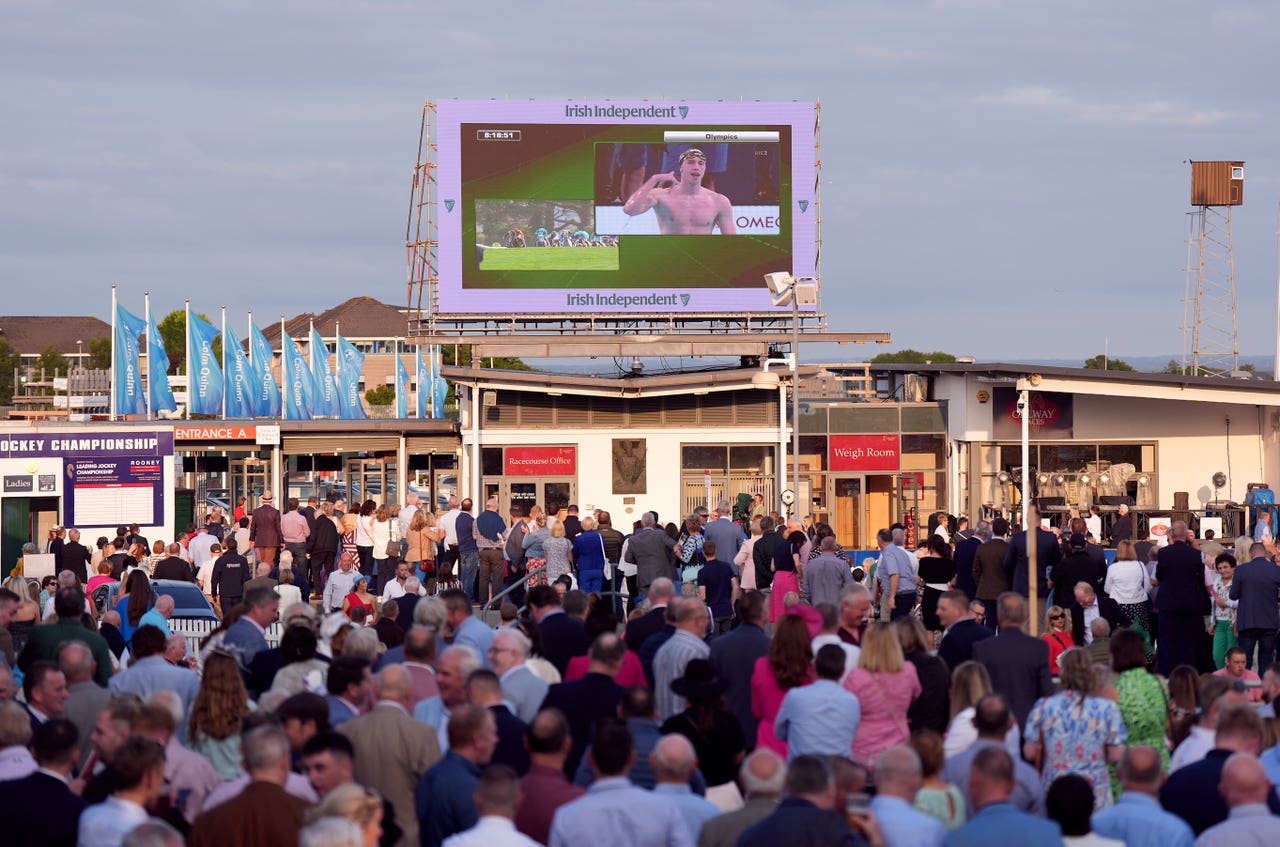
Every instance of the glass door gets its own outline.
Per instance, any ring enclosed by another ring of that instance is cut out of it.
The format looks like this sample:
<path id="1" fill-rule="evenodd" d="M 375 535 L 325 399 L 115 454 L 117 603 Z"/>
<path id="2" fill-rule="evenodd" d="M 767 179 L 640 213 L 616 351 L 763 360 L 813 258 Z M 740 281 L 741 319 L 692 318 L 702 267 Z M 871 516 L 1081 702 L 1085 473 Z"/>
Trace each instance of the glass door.
<path id="1" fill-rule="evenodd" d="M 862 531 L 864 504 L 864 479 L 860 477 L 847 477 L 834 479 L 834 496 L 833 525 L 838 543 L 846 550 L 862 549 Z"/>
<path id="2" fill-rule="evenodd" d="M 228 502 L 233 510 L 241 497 L 246 497 L 245 508 L 247 513 L 251 513 L 260 505 L 259 499 L 263 492 L 271 490 L 271 464 L 268 460 L 257 457 L 232 459 L 229 463 L 229 478 L 230 488 Z"/>

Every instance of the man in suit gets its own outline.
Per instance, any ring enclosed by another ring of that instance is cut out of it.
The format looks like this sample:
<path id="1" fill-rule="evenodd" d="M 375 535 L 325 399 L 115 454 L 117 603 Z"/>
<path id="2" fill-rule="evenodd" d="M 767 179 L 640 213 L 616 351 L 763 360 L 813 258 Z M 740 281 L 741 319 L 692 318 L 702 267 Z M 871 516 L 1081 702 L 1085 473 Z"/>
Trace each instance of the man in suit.
<path id="1" fill-rule="evenodd" d="M 81 586 L 87 585 L 90 564 L 92 560 L 92 552 L 85 546 L 80 543 L 80 531 L 72 528 L 68 533 L 69 541 L 65 543 L 60 554 L 58 571 L 68 570 L 73 573 Z"/>
<path id="2" fill-rule="evenodd" d="M 527 603 L 542 636 L 544 657 L 553 664 L 563 677 L 571 658 L 587 654 L 591 643 L 582 622 L 564 613 L 559 594 L 550 585 L 540 585 L 529 589 L 527 596 Z"/>
<path id="3" fill-rule="evenodd" d="M 638 653 L 645 640 L 650 636 L 662 630 L 664 624 L 665 610 L 675 592 L 673 581 L 665 577 L 659 577 L 650 584 L 648 595 L 649 610 L 643 615 L 631 621 L 626 625 L 624 637 L 629 650 Z"/>
<path id="4" fill-rule="evenodd" d="M 1280 569 L 1269 559 L 1265 545 L 1256 542 L 1250 549 L 1251 560 L 1237 567 L 1230 591 L 1230 599 L 1238 600 L 1237 621 L 1240 647 L 1245 651 L 1246 669 L 1252 670 L 1255 645 L 1258 650 L 1259 671 L 1265 671 L 1275 656 L 1276 632 L 1280 625 Z"/>
<path id="5" fill-rule="evenodd" d="M 1038 510 L 1033 506 L 1027 509 L 1027 522 L 1036 528 L 1037 590 L 1038 597 L 1043 599 L 1049 595 L 1049 571 L 1061 558 L 1057 538 L 1051 531 L 1040 528 L 1040 516 Z M 1011 574 L 1011 589 L 1025 597 L 1029 597 L 1029 582 L 1027 532 L 1023 531 L 1014 535 L 1005 556 L 1004 565 L 1006 572 Z"/>
<path id="6" fill-rule="evenodd" d="M 831 768 L 822 757 L 803 755 L 792 760 L 787 768 L 786 795 L 769 816 L 744 831 L 736 843 L 741 847 L 771 847 L 778 844 L 787 844 L 796 847 L 837 847 L 852 847 L 868 843 L 863 837 L 850 829 L 843 816 L 835 810 L 836 786 Z"/>
<path id="7" fill-rule="evenodd" d="M 518 718 L 527 723 L 532 722 L 545 698 L 549 687 L 547 683 L 532 673 L 525 663 L 531 646 L 528 638 L 516 628 L 499 629 L 494 638 L 489 654 L 494 672 L 498 674 L 501 686 L 507 702 L 511 703 Z"/>
<path id="8" fill-rule="evenodd" d="M 736 847 L 739 838 L 745 830 L 766 818 L 776 810 L 785 785 L 786 773 L 786 762 L 770 749 L 763 748 L 753 751 L 744 758 L 739 769 L 739 779 L 745 798 L 743 807 L 707 821 L 703 825 L 698 840 L 699 847 Z"/>
<path id="9" fill-rule="evenodd" d="M 355 753 L 355 776 L 360 783 L 375 789 L 397 810 L 397 822 L 403 831 L 399 847 L 415 847 L 418 843 L 418 822 L 414 813 L 414 793 L 418 776 L 440 760 L 441 753 L 435 732 L 431 726 L 413 719 L 409 711 L 412 706 L 412 677 L 403 665 L 392 665 L 379 672 L 374 685 L 378 704 L 369 712 L 344 723 L 336 730 L 351 739 Z"/>
<path id="10" fill-rule="evenodd" d="M 1109 626 L 1108 632 L 1113 632 L 1118 628 L 1127 624 L 1127 619 L 1122 614 L 1117 603 L 1107 595 L 1096 591 L 1092 583 L 1083 580 L 1074 585 L 1072 596 L 1072 622 L 1074 645 L 1084 646 L 1093 642 L 1092 623 L 1099 618 L 1105 620 Z M 1065 582 L 1061 587 L 1064 592 L 1070 588 Z"/>
<path id="11" fill-rule="evenodd" d="M 953 670 L 963 662 L 972 659 L 974 644 L 994 637 L 991 631 L 974 620 L 969 613 L 969 599 L 962 590 L 954 589 L 943 593 L 937 601 L 937 615 L 944 628 L 944 634 L 937 650 L 937 655 Z"/>
<path id="12" fill-rule="evenodd" d="M 758 724 L 753 712 L 751 681 L 756 660 L 768 654 L 771 640 L 763 629 L 767 612 L 767 604 L 763 593 L 752 590 L 746 592 L 739 598 L 737 609 L 739 625 L 728 633 L 711 641 L 710 659 L 716 676 L 726 684 L 725 699 L 730 709 L 737 717 L 742 729 L 747 749 L 755 748 Z"/>
<path id="13" fill-rule="evenodd" d="M 990 521 L 980 520 L 974 530 L 956 534 L 956 543 L 953 553 L 953 562 L 955 569 L 955 587 L 971 598 L 976 597 L 976 584 L 973 573 L 974 559 L 978 550 L 991 533 Z"/>
<path id="14" fill-rule="evenodd" d="M 703 533 L 707 541 L 714 542 L 720 558 L 728 562 L 733 561 L 746 538 L 741 528 L 732 519 L 732 509 L 729 501 L 722 499 L 717 503 L 715 519 L 708 522 L 703 528 Z"/>
<path id="15" fill-rule="evenodd" d="M 335 728 L 359 715 L 363 704 L 367 702 L 372 685 L 372 681 L 369 664 L 365 659 L 353 656 L 340 656 L 333 660 L 329 667 L 326 677 L 326 688 L 328 693 L 325 699 L 329 706 L 329 724 Z"/>
<path id="16" fill-rule="evenodd" d="M 167 557 L 156 564 L 153 570 L 153 579 L 159 579 L 195 582 L 189 565 L 181 556 L 182 549 L 181 545 L 175 542 L 167 546 Z"/>
<path id="17" fill-rule="evenodd" d="M 62 645 L 58 653 L 58 664 L 66 679 L 69 694 L 64 705 L 64 717 L 72 721 L 80 737 L 79 752 L 81 759 L 85 758 L 91 750 L 90 736 L 97 717 L 105 707 L 110 697 L 109 690 L 94 683 L 95 664 L 92 654 L 82 642 L 70 641 Z"/>
<path id="18" fill-rule="evenodd" d="M 508 766 L 520 777 L 528 773 L 530 766 L 529 752 L 525 745 L 526 723 L 511 712 L 505 702 L 502 687 L 497 675 L 489 669 L 481 669 L 471 673 L 466 682 L 466 692 L 470 704 L 484 708 L 493 713 L 498 741 L 491 758 L 491 764 Z"/>
<path id="19" fill-rule="evenodd" d="M 235 654 L 242 671 L 247 672 L 255 656 L 269 647 L 265 637 L 265 630 L 278 619 L 279 597 L 270 587 L 260 586 L 246 592 L 244 602 L 246 612 L 226 632 L 223 639 L 223 648 Z"/>
<path id="20" fill-rule="evenodd" d="M 283 534 L 281 526 L 281 513 L 273 506 L 273 494 L 268 490 L 261 497 L 262 504 L 252 513 L 250 529 L 250 541 L 254 545 L 258 562 L 275 563 L 278 550 L 283 542 Z"/>
<path id="21" fill-rule="evenodd" d="M 1203 616 L 1209 611 L 1209 601 L 1204 579 L 1204 564 L 1199 552 L 1189 543 L 1187 524 L 1183 521 L 1173 521 L 1168 532 L 1170 544 L 1159 552 L 1154 579 L 1159 588 L 1157 595 L 1159 671 L 1165 677 L 1179 664 L 1197 665 L 1198 642 L 1204 633 Z"/>
<path id="22" fill-rule="evenodd" d="M 191 847 L 208 847 L 232 843 L 246 847 L 264 847 L 296 843 L 308 802 L 286 792 L 284 785 L 290 773 L 290 742 L 280 727 L 260 726 L 245 733 L 242 744 L 244 764 L 251 781 L 238 796 L 216 806 L 196 819 L 188 842 Z"/>
<path id="23" fill-rule="evenodd" d="M 24 778 L 4 783 L 0 795 L 0 820 L 6 821 L 4 838 L 13 844 L 40 844 L 52 847 L 74 847 L 77 841 L 78 823 L 86 803 L 69 789 L 69 783 L 79 759 L 79 739 L 75 725 L 70 720 L 54 718 L 36 730 L 32 740 L 33 755 L 39 770 Z"/>
<path id="24" fill-rule="evenodd" d="M 946 847 L 985 847 L 1001 844 L 1016 844 L 1031 847 L 1061 847 L 1063 841 L 1059 825 L 1019 810 L 1009 801 L 1016 785 L 1013 760 L 1007 751 L 996 745 L 980 751 L 974 758 L 968 779 L 969 795 L 977 812 L 965 825 L 951 832 L 943 842 Z"/>
<path id="25" fill-rule="evenodd" d="M 1105 557 L 1100 562 L 1087 550 L 1088 544 L 1085 536 L 1078 532 L 1069 536 L 1066 547 L 1069 552 L 1050 569 L 1050 579 L 1054 592 L 1055 602 L 1065 608 L 1071 613 L 1073 622 L 1081 618 L 1081 611 L 1075 600 L 1074 591 L 1075 586 L 1082 582 L 1088 583 L 1096 592 L 1101 592 L 1106 577 L 1106 568 Z M 1076 646 L 1082 646 L 1083 642 L 1077 639 Z M 1102 548 L 1097 548 L 1100 554 Z"/>
<path id="26" fill-rule="evenodd" d="M 996 600 L 1000 595 L 1011 588 L 1009 573 L 1005 569 L 1004 562 L 1009 546 L 1007 539 L 1009 524 L 1005 518 L 997 517 L 991 523 L 991 533 L 975 551 L 972 566 L 972 578 L 975 584 L 975 597 L 985 605 L 985 624 L 991 630 L 997 629 Z"/>
<path id="27" fill-rule="evenodd" d="M 58 650 L 67 641 L 78 640 L 88 646 L 96 663 L 94 682 L 105 687 L 113 671 L 108 644 L 101 635 L 85 628 L 79 619 L 84 612 L 85 596 L 79 587 L 65 587 L 59 589 L 54 598 L 54 611 L 57 618 L 56 622 L 35 627 L 29 633 L 27 642 L 17 659 L 17 667 L 25 672 L 36 661 L 56 661 Z"/>
<path id="28" fill-rule="evenodd" d="M 1123 540 L 1130 540 L 1134 538 L 1133 522 L 1128 504 L 1120 504 L 1117 517 L 1111 525 L 1109 536 L 1113 547 Z"/>
<path id="29" fill-rule="evenodd" d="M 420 827 L 419 842 L 422 847 L 438 847 L 450 836 L 469 829 L 477 823 L 478 816 L 474 800 L 482 767 L 488 764 L 497 742 L 497 734 L 492 712 L 465 703 L 456 710 L 448 725 L 449 750 L 440 761 L 421 775 L 415 789 L 415 807 Z"/>
<path id="30" fill-rule="evenodd" d="M 579 514 L 579 507 L 575 504 L 570 504 L 566 510 L 566 516 L 563 522 L 565 533 L 565 537 L 572 543 L 583 530 Z"/>
<path id="31" fill-rule="evenodd" d="M 1049 667 L 1049 651 L 1046 643 L 1023 632 L 1022 627 L 1028 618 L 1026 600 L 1019 594 L 1013 591 L 1002 594 L 996 602 L 1000 629 L 996 637 L 973 644 L 973 658 L 985 666 L 991 678 L 993 690 L 1004 695 L 1020 726 L 1024 726 L 1028 715 L 1036 700 L 1054 693 Z"/>
<path id="32" fill-rule="evenodd" d="M 647 594 L 653 581 L 660 577 L 675 579 L 675 560 L 673 543 L 663 530 L 656 528 L 656 518 L 652 512 L 645 512 L 641 518 L 641 529 L 632 535 L 627 545 L 626 562 L 636 565 L 637 571 L 637 590 L 642 597 Z"/>
<path id="33" fill-rule="evenodd" d="M 325 579 L 332 568 L 341 542 L 340 533 L 333 517 L 334 508 L 332 504 L 326 502 L 320 506 L 307 541 L 308 580 L 310 584 L 313 597 L 321 594 Z"/>
<path id="34" fill-rule="evenodd" d="M 588 672 L 579 680 L 551 685 L 541 708 L 559 708 L 569 721 L 574 743 L 565 766 L 565 774 L 572 778 L 586 748 L 594 722 L 598 719 L 615 716 L 625 690 L 614 681 L 626 654 L 626 644 L 614 634 L 606 633 L 599 636 L 590 648 Z"/>

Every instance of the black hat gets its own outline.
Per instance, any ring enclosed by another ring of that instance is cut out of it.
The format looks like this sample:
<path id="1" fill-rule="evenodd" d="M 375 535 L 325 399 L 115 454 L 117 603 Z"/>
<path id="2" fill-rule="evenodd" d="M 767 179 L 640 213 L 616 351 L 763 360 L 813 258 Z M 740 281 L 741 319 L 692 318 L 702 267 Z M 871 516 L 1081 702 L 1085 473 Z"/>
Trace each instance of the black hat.
<path id="1" fill-rule="evenodd" d="M 1071 549 L 1078 550 L 1082 550 L 1086 548 L 1087 544 L 1085 536 L 1080 533 L 1073 533 L 1069 540 L 1069 545 Z"/>
<path id="2" fill-rule="evenodd" d="M 710 662 L 704 659 L 693 659 L 686 666 L 684 675 L 671 683 L 671 689 L 676 695 L 691 700 L 697 700 L 717 696 L 726 690 L 728 684 L 717 676 Z"/>

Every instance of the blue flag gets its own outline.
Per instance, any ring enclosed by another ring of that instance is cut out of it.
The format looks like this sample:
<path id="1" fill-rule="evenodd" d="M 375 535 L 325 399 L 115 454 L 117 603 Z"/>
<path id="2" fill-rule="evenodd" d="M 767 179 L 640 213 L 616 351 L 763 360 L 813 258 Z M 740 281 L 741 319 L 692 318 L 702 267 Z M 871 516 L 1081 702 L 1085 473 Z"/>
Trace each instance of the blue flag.
<path id="1" fill-rule="evenodd" d="M 271 373 L 271 366 L 273 355 L 271 348 L 261 331 L 256 326 L 251 324 L 250 329 L 251 335 L 252 361 L 255 383 L 255 391 L 253 403 L 253 413 L 255 417 L 280 417 L 282 409 L 281 391 Z"/>
<path id="2" fill-rule="evenodd" d="M 408 418 L 407 404 L 408 400 L 408 375 L 401 357 L 397 353 L 396 358 L 396 418 L 401 419 Z"/>
<path id="3" fill-rule="evenodd" d="M 313 326 L 310 332 L 310 365 L 315 387 L 314 414 L 337 418 L 341 416 L 341 405 L 336 381 L 328 362 L 328 352 L 325 342 Z"/>
<path id="4" fill-rule="evenodd" d="M 282 369 L 282 380 L 284 387 L 284 398 L 285 418 L 292 420 L 310 420 L 313 416 L 313 381 L 311 371 L 297 344 L 288 334 L 284 333 L 282 337 L 283 364 Z"/>
<path id="5" fill-rule="evenodd" d="M 171 388 L 167 372 L 170 364 L 163 342 L 153 315 L 147 332 L 148 342 L 148 387 L 150 412 L 174 411 L 177 407 Z"/>
<path id="6" fill-rule="evenodd" d="M 145 333 L 147 325 L 145 321 L 125 309 L 117 303 L 114 338 L 115 356 L 115 370 L 113 384 L 116 412 L 124 415 L 145 413 L 146 409 L 141 381 L 139 357 L 139 337 Z"/>
<path id="7" fill-rule="evenodd" d="M 338 370 L 337 379 L 339 394 L 342 406 L 342 417 L 346 419 L 367 419 L 367 414 L 364 409 L 359 388 L 359 381 L 365 356 L 349 340 L 338 336 Z"/>
<path id="8" fill-rule="evenodd" d="M 433 355 L 430 362 L 431 418 L 444 419 L 445 400 L 448 392 L 448 383 L 440 375 L 438 358 Z"/>
<path id="9" fill-rule="evenodd" d="M 417 418 L 421 420 L 428 418 L 431 384 L 431 378 L 423 357 L 423 345 L 418 345 L 415 358 L 415 369 Z"/>
<path id="10" fill-rule="evenodd" d="M 223 341 L 224 353 L 226 360 L 226 418 L 253 418 L 255 393 L 257 385 L 253 368 L 249 362 L 242 346 L 232 329 L 228 327 L 225 332 Z"/>
<path id="11" fill-rule="evenodd" d="M 189 385 L 188 390 L 188 407 L 191 414 L 210 415 L 220 415 L 222 411 L 222 401 L 224 388 L 223 371 L 211 347 L 220 330 L 198 315 L 189 312 L 187 328 L 190 357 L 188 364 Z"/>

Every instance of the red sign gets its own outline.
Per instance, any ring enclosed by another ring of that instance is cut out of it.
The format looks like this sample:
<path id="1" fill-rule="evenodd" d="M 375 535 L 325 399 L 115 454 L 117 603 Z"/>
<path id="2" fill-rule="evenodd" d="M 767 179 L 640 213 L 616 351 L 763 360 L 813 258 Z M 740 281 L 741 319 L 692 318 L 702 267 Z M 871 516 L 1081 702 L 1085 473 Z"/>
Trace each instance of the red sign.
<path id="1" fill-rule="evenodd" d="M 831 471 L 897 471 L 900 465 L 900 437 L 894 433 L 883 435 L 829 435 L 829 466 Z"/>
<path id="2" fill-rule="evenodd" d="M 184 441 L 254 441 L 256 437 L 256 426 L 230 425 L 183 425 L 174 427 L 174 440 Z"/>
<path id="3" fill-rule="evenodd" d="M 505 449 L 505 473 L 509 476 L 576 476 L 576 447 L 509 447 Z"/>

